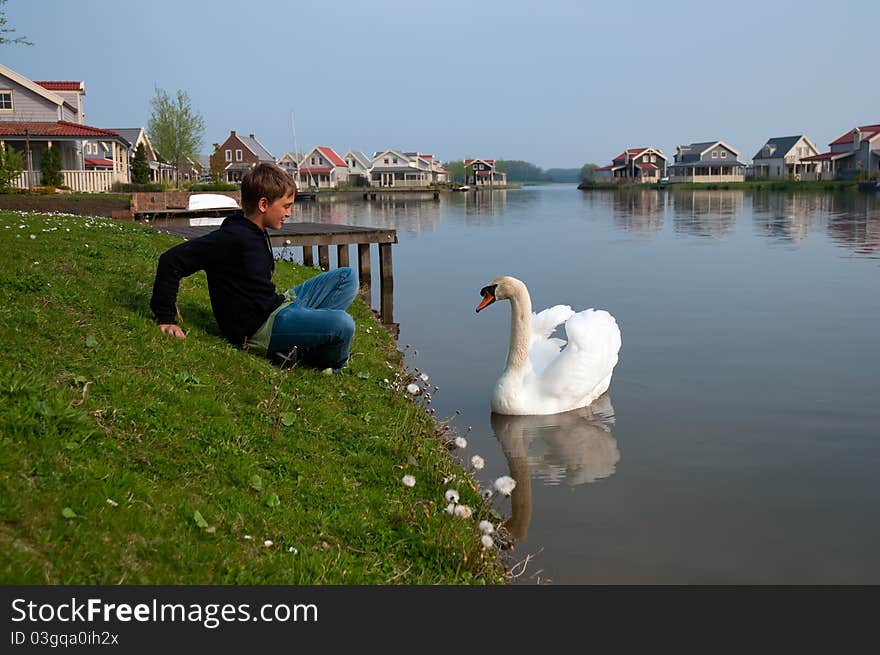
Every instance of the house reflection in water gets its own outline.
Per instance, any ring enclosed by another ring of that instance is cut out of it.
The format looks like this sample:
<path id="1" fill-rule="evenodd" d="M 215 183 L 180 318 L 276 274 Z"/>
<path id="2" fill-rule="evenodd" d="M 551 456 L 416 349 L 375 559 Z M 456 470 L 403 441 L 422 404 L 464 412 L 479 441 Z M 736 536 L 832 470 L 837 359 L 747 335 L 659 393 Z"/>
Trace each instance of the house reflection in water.
<path id="1" fill-rule="evenodd" d="M 599 398 L 592 406 L 564 413 L 544 416 L 515 416 L 491 414 L 491 423 L 508 463 L 509 474 L 517 483 L 511 496 L 512 514 L 505 526 L 517 541 L 525 540 L 532 514 L 532 478 L 536 478 L 549 485 L 565 484 L 576 485 L 593 482 L 613 475 L 621 456 L 610 428 L 614 421 L 613 409 L 607 395 Z"/>
<path id="2" fill-rule="evenodd" d="M 614 192 L 611 205 L 613 218 L 616 227 L 631 232 L 647 235 L 651 235 L 661 231 L 664 224 L 664 216 L 667 206 L 669 194 L 655 189 L 643 189 L 633 190 L 621 189 Z"/>
<path id="3" fill-rule="evenodd" d="M 732 232 L 736 221 L 736 216 L 740 213 L 745 193 L 741 190 L 699 190 L 691 191 L 681 190 L 672 195 L 675 213 L 674 227 L 676 234 L 707 237 L 722 237 Z"/>

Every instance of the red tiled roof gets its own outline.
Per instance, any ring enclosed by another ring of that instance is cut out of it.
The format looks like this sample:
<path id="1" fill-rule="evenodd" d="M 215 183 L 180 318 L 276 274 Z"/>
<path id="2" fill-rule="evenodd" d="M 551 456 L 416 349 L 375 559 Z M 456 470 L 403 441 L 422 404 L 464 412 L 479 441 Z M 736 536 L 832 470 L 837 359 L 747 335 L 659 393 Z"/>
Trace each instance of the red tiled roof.
<path id="1" fill-rule="evenodd" d="M 347 167 L 347 164 L 341 158 L 332 148 L 328 147 L 317 147 L 317 150 L 325 157 L 335 166 Z"/>
<path id="2" fill-rule="evenodd" d="M 858 128 L 861 133 L 869 133 L 862 137 L 864 138 L 872 138 L 880 132 L 880 124 L 874 124 L 876 125 L 859 126 Z M 828 145 L 835 145 L 853 143 L 854 139 L 853 131 L 851 130 Z"/>
<path id="3" fill-rule="evenodd" d="M 648 163 L 643 163 L 641 164 L 636 164 L 636 168 L 638 168 L 644 170 L 657 170 L 658 167 L 654 164 Z"/>
<path id="4" fill-rule="evenodd" d="M 57 91 L 79 91 L 82 87 L 82 83 L 73 81 L 35 81 L 34 83 L 39 85 L 48 90 Z"/>
<path id="5" fill-rule="evenodd" d="M 27 135 L 33 137 L 45 136 L 54 137 L 106 137 L 121 138 L 119 134 L 115 131 L 97 128 L 82 124 L 73 123 L 65 121 L 55 122 L 0 122 L 0 136 L 23 136 Z"/>
<path id="6" fill-rule="evenodd" d="M 631 156 L 631 157 L 635 157 L 649 149 L 646 147 L 641 148 L 629 148 L 611 160 L 614 162 L 625 160 L 627 154 Z"/>
<path id="7" fill-rule="evenodd" d="M 87 165 L 96 166 L 111 167 L 115 164 L 112 160 L 103 158 L 84 158 L 84 163 Z"/>
<path id="8" fill-rule="evenodd" d="M 333 169 L 328 167 L 323 167 L 319 168 L 299 168 L 300 173 L 313 174 L 330 174 Z"/>
<path id="9" fill-rule="evenodd" d="M 849 157 L 854 155 L 855 151 L 850 151 L 848 152 L 841 152 L 837 153 L 829 152 L 811 156 L 801 158 L 801 161 L 817 161 L 829 159 L 840 159 Z"/>

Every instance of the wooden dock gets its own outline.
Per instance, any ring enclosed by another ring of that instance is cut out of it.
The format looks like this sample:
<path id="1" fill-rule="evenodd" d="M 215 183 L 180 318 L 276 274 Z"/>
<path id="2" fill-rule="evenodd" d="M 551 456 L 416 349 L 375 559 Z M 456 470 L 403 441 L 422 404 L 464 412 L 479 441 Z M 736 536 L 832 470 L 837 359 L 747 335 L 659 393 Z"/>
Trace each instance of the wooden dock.
<path id="1" fill-rule="evenodd" d="M 396 230 L 333 224 L 292 222 L 284 224 L 280 230 L 267 230 L 272 247 L 301 247 L 303 251 L 303 261 L 306 266 L 315 266 L 314 249 L 317 248 L 317 262 L 323 272 L 330 269 L 330 248 L 335 246 L 337 266 L 350 266 L 349 247 L 356 244 L 357 267 L 361 294 L 369 306 L 371 302 L 372 278 L 370 252 L 371 244 L 378 244 L 380 304 L 379 317 L 383 324 L 397 338 L 400 326 L 393 322 L 393 283 L 392 245 L 398 242 Z M 197 238 L 217 229 L 220 225 L 196 226 L 173 224 L 164 224 L 160 221 L 152 225 L 157 230 L 188 239 Z"/>

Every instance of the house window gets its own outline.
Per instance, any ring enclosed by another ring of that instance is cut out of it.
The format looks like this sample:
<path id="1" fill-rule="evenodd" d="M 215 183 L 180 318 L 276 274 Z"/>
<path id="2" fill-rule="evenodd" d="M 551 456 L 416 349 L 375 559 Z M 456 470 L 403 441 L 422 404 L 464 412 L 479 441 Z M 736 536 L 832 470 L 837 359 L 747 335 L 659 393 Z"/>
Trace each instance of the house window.
<path id="1" fill-rule="evenodd" d="M 236 159 L 238 162 L 242 161 L 242 150 L 240 149 L 236 149 L 235 153 Z"/>
<path id="2" fill-rule="evenodd" d="M 13 111 L 13 91 L 4 89 L 5 90 L 0 90 L 0 111 L 7 112 Z"/>
<path id="3" fill-rule="evenodd" d="M 712 158 L 718 158 L 718 151 L 713 151 L 712 154 Z"/>
<path id="4" fill-rule="evenodd" d="M 225 152 L 225 159 L 228 163 L 232 161 L 232 153 L 231 149 L 226 149 Z"/>
<path id="5" fill-rule="evenodd" d="M 396 158 L 394 158 L 393 161 L 394 164 L 397 164 L 398 163 L 398 159 Z"/>
<path id="6" fill-rule="evenodd" d="M 650 158 L 651 163 L 655 163 L 656 161 L 656 157 L 655 155 L 651 155 Z"/>
<path id="7" fill-rule="evenodd" d="M 722 158 L 726 158 L 726 151 L 721 151 L 720 156 Z"/>
<path id="8" fill-rule="evenodd" d="M 389 159 L 387 158 L 384 159 L 384 164 L 389 164 Z"/>

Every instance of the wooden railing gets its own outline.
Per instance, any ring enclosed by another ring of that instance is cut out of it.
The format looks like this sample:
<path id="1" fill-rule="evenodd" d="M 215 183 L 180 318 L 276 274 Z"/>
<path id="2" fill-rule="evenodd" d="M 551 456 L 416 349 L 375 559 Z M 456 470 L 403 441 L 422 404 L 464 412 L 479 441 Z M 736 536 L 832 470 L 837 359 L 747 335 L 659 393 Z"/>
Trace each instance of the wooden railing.
<path id="1" fill-rule="evenodd" d="M 124 175 L 113 171 L 98 171 L 62 170 L 62 184 L 74 191 L 96 193 L 109 191 L 114 182 L 128 182 Z M 40 171 L 21 172 L 21 174 L 10 183 L 15 188 L 24 189 L 41 185 L 42 176 Z"/>

